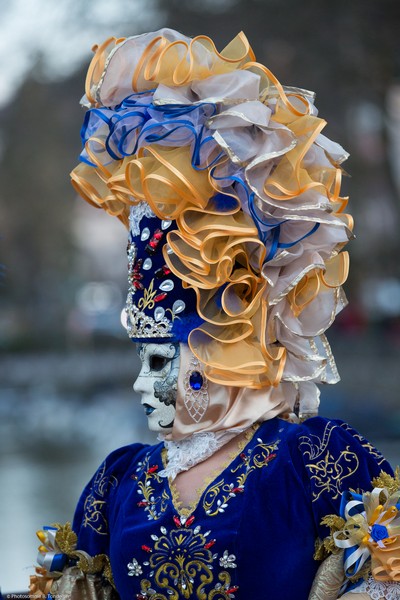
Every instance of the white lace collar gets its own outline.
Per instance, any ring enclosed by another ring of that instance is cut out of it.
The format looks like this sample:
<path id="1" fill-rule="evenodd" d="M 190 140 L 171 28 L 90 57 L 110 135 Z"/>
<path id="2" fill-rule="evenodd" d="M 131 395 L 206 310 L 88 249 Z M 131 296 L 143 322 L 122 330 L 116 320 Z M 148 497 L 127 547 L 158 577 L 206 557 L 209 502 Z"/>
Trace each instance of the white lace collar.
<path id="1" fill-rule="evenodd" d="M 198 432 L 180 441 L 166 441 L 161 434 L 158 437 L 164 444 L 167 451 L 167 467 L 158 473 L 162 477 L 167 477 L 173 479 L 181 472 L 186 471 L 208 458 L 229 441 L 243 431 L 242 429 L 234 429 L 221 432 Z"/>

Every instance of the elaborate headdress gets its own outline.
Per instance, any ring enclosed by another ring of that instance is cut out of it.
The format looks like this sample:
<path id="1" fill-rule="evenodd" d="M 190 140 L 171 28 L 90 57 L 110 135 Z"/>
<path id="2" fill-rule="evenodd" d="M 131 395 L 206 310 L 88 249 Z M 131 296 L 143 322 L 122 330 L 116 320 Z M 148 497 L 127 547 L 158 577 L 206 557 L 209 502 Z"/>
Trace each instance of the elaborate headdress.
<path id="1" fill-rule="evenodd" d="M 118 217 L 130 230 L 128 252 L 130 283 L 127 304 L 127 330 L 134 341 L 187 341 L 210 383 L 259 390 L 283 387 L 291 390 L 291 406 L 300 401 L 300 413 L 314 413 L 318 405 L 317 382 L 335 383 L 339 377 L 324 333 L 346 302 L 341 287 L 348 273 L 348 255 L 340 251 L 351 236 L 352 220 L 344 211 L 348 200 L 340 196 L 341 165 L 348 153 L 320 133 L 327 123 L 318 117 L 312 92 L 282 85 L 266 67 L 258 63 L 246 38 L 242 32 L 219 54 L 210 38 L 201 36 L 191 39 L 167 28 L 156 32 L 123 39 L 110 39 L 97 48 L 88 72 L 83 105 L 89 108 L 83 125 L 81 162 L 72 173 L 72 184 L 86 201 Z"/>

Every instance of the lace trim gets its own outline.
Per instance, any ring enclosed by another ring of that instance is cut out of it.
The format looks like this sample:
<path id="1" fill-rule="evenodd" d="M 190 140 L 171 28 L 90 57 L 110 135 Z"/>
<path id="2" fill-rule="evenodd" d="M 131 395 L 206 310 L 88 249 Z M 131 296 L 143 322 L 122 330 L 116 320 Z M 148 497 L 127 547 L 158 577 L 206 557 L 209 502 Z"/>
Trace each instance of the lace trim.
<path id="1" fill-rule="evenodd" d="M 130 212 L 129 216 L 130 230 L 133 236 L 138 236 L 140 233 L 140 224 L 141 220 L 145 217 L 150 218 L 155 218 L 156 216 L 146 201 L 140 201 L 137 205 L 131 206 Z"/>
<path id="2" fill-rule="evenodd" d="M 196 489 L 195 499 L 188 506 L 184 506 L 180 498 L 178 490 L 174 482 L 173 478 L 169 475 L 169 485 L 172 497 L 173 504 L 178 513 L 183 516 L 188 517 L 193 513 L 197 506 L 204 491 L 229 465 L 246 446 L 250 441 L 261 424 L 256 423 L 245 432 L 243 437 L 238 442 L 236 449 L 230 453 L 224 462 L 211 472 L 211 474 L 203 480 L 203 484 Z M 170 454 L 166 444 L 176 444 L 176 442 L 164 442 L 166 446 L 162 452 L 162 458 L 165 469 L 158 474 L 166 478 L 165 474 L 170 464 Z M 217 437 L 214 433 L 208 432 L 203 432 L 199 434 L 195 434 L 183 441 L 188 442 L 198 435 L 212 435 Z M 229 432 L 223 432 L 224 435 L 219 438 L 222 441 L 217 449 L 218 449 L 228 442 L 226 438 Z M 213 454 L 215 450 L 206 457 L 196 462 L 192 466 L 201 462 Z M 179 472 L 181 472 L 189 469 L 180 469 Z M 193 444 L 193 440 L 189 443 Z"/>
<path id="3" fill-rule="evenodd" d="M 372 600 L 400 600 L 400 583 L 388 581 L 389 582 L 378 581 L 370 577 L 367 581 L 363 581 L 362 584 L 355 589 L 352 590 L 352 594 L 364 593 L 368 593 Z"/>
<path id="4" fill-rule="evenodd" d="M 167 451 L 168 459 L 167 466 L 158 474 L 162 477 L 167 477 L 174 479 L 178 473 L 188 470 L 197 464 L 207 459 L 226 443 L 225 437 L 218 437 L 214 432 L 200 432 L 178 442 L 172 441 L 163 441 Z"/>

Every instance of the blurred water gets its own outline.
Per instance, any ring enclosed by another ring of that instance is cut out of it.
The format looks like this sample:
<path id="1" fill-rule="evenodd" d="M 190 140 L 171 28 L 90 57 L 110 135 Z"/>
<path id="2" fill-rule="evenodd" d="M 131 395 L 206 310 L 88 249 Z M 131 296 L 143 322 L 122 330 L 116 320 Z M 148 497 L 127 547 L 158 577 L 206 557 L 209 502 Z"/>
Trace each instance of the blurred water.
<path id="1" fill-rule="evenodd" d="M 0 584 L 3 592 L 26 590 L 36 557 L 38 542 L 35 532 L 44 525 L 71 520 L 75 505 L 84 486 L 107 454 L 116 448 L 137 441 L 154 443 L 154 437 L 147 429 L 145 416 L 131 387 L 138 370 L 138 361 L 135 352 L 112 351 L 69 355 L 10 357 L 2 361 L 0 368 L 0 468 L 1 485 L 0 506 Z M 376 403 L 366 405 L 368 411 L 354 411 L 355 426 L 370 437 L 394 465 L 400 463 L 400 449 L 397 438 L 383 439 L 380 433 L 368 428 L 376 421 L 374 411 Z M 323 392 L 324 400 L 322 414 L 350 418 L 344 413 L 347 395 L 351 394 L 344 385 Z"/>
<path id="2" fill-rule="evenodd" d="M 116 448 L 137 441 L 154 443 L 155 439 L 147 429 L 145 416 L 131 385 L 135 378 L 138 366 L 136 356 L 132 349 L 132 353 L 98 353 L 68 356 L 23 357 L 3 360 L 0 369 L 2 388 L 0 392 L 0 470 L 1 484 L 0 507 L 0 585 L 3 592 L 26 590 L 36 560 L 38 541 L 34 533 L 44 525 L 71 520 L 76 503 L 83 488 L 107 454 Z"/>

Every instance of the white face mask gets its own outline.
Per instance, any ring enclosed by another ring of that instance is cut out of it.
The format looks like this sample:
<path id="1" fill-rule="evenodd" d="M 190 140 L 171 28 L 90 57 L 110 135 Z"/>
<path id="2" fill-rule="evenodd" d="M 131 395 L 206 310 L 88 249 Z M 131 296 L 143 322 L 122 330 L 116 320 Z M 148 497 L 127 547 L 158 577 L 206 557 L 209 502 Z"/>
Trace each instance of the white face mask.
<path id="1" fill-rule="evenodd" d="M 145 410 L 150 431 L 168 433 L 172 430 L 173 423 L 175 416 L 175 409 L 177 390 L 177 384 L 180 362 L 180 349 L 179 344 L 167 343 L 158 344 L 152 343 L 146 343 L 138 345 L 138 352 L 143 366 L 133 386 L 134 391 L 141 395 L 141 403 Z"/>

